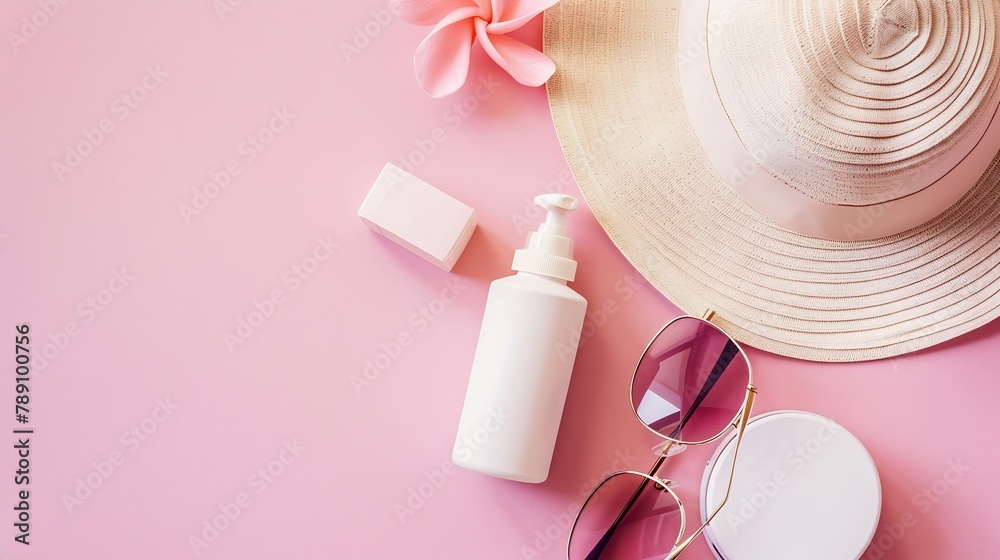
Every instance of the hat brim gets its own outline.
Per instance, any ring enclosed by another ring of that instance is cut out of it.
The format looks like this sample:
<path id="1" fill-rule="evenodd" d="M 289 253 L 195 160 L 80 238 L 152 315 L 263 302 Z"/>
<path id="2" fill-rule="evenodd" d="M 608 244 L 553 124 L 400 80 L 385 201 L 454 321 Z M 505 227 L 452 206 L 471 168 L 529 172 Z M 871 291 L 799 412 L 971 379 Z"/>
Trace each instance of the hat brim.
<path id="1" fill-rule="evenodd" d="M 718 174 L 703 150 L 685 110 L 677 65 L 679 1 L 634 1 L 564 0 L 545 13 L 544 50 L 558 68 L 547 84 L 553 121 L 569 167 L 593 213 L 619 249 L 656 288 L 687 313 L 698 314 L 714 308 L 718 324 L 742 342 L 778 354 L 816 361 L 860 361 L 894 356 L 934 345 L 986 324 L 1000 314 L 1000 157 L 994 158 L 987 171 L 960 201 L 929 222 L 895 236 L 868 241 L 827 241 L 784 230 L 741 199 Z"/>

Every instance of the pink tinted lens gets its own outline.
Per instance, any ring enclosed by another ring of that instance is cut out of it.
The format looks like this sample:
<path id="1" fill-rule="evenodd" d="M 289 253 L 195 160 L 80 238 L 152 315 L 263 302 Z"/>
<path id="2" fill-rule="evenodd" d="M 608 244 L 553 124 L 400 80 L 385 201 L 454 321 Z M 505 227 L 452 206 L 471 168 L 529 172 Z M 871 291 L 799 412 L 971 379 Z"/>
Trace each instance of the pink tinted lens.
<path id="1" fill-rule="evenodd" d="M 682 317 L 668 324 L 654 339 L 637 366 L 632 386 L 632 403 L 639 418 L 648 426 L 662 435 L 683 442 L 696 442 L 708 439 L 723 432 L 734 419 L 742 405 L 750 379 L 749 366 L 744 356 L 730 338 L 712 324 L 696 318 Z"/>
<path id="2" fill-rule="evenodd" d="M 679 505 L 672 495 L 646 478 L 632 473 L 620 473 L 612 476 L 601 484 L 582 509 L 569 539 L 569 560 L 635 560 L 652 559 L 661 560 L 672 551 L 676 541 L 680 536 L 681 522 Z M 615 521 L 627 507 L 627 512 L 616 525 Z"/>

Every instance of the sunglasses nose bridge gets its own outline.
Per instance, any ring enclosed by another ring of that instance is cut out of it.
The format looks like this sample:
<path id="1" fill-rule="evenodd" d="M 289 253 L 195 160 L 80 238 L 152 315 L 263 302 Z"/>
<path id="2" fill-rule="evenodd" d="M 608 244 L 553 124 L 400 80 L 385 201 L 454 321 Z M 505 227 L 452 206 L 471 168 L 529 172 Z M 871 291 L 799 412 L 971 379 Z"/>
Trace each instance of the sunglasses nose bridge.
<path id="1" fill-rule="evenodd" d="M 659 478 L 656 487 L 665 493 L 667 488 L 672 489 L 676 489 L 681 485 L 677 481 L 670 479 Z"/>
<path id="2" fill-rule="evenodd" d="M 687 445 L 670 440 L 664 440 L 651 448 L 651 451 L 654 455 L 662 457 L 671 457 L 682 453 L 687 447 Z"/>

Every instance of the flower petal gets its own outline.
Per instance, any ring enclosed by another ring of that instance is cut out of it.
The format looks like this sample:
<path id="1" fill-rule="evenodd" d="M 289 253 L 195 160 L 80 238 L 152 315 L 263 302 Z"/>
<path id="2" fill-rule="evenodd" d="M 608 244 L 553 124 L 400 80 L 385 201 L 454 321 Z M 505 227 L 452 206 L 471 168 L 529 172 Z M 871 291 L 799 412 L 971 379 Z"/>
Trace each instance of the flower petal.
<path id="1" fill-rule="evenodd" d="M 493 8 L 493 3 L 489 0 L 475 0 L 476 4 L 480 6 L 481 10 L 479 17 L 480 17 L 487 21 L 491 21 L 494 13 Z"/>
<path id="2" fill-rule="evenodd" d="M 492 34 L 504 34 L 519 28 L 527 23 L 540 13 L 556 4 L 559 0 L 493 0 L 493 16 L 487 29 Z"/>
<path id="3" fill-rule="evenodd" d="M 475 19 L 476 34 L 484 49 L 495 62 L 521 84 L 531 86 L 539 86 L 543 84 L 551 77 L 555 70 L 555 64 L 546 55 L 530 46 L 504 35 L 496 35 L 488 33 L 486 24 L 483 20 Z"/>
<path id="4" fill-rule="evenodd" d="M 417 79 L 422 89 L 431 97 L 440 98 L 455 92 L 464 84 L 468 73 L 471 48 L 475 35 L 473 19 L 463 14 L 478 13 L 478 6 L 456 10 L 443 19 L 419 45 L 414 56 L 414 63 Z"/>
<path id="5" fill-rule="evenodd" d="M 437 24 L 449 14 L 458 9 L 478 5 L 472 0 L 391 0 L 390 7 L 395 14 L 411 24 L 428 26 Z"/>

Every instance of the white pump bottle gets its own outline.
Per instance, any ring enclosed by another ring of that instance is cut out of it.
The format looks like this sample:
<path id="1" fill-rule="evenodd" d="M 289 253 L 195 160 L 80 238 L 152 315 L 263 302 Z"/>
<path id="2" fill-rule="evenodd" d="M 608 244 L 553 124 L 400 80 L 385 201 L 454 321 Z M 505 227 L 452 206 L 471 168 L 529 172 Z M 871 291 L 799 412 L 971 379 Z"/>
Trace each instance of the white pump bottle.
<path id="1" fill-rule="evenodd" d="M 587 306 L 586 300 L 565 284 L 575 278 L 577 264 L 573 258 L 573 240 L 567 236 L 566 217 L 578 205 L 575 197 L 559 194 L 544 194 L 535 198 L 535 203 L 545 208 L 549 214 L 536 232 L 531 233 L 524 248 L 515 252 L 512 267 L 516 275 L 496 280 L 491 284 L 452 460 L 460 467 L 494 476 L 525 482 L 542 482 L 547 478 Z"/>

